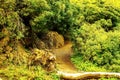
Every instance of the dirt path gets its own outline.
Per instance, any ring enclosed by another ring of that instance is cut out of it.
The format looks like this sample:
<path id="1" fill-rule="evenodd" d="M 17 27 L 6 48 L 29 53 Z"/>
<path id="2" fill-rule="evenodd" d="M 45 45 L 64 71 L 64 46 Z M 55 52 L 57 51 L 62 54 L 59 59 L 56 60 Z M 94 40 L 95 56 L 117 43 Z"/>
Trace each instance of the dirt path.
<path id="1" fill-rule="evenodd" d="M 56 59 L 58 70 L 61 71 L 72 73 L 77 72 L 77 70 L 73 64 L 70 59 L 70 57 L 72 53 L 72 49 L 71 46 L 72 48 L 72 43 L 70 42 L 66 42 L 66 44 L 62 47 L 58 49 L 54 49 L 53 52 L 56 56 Z"/>

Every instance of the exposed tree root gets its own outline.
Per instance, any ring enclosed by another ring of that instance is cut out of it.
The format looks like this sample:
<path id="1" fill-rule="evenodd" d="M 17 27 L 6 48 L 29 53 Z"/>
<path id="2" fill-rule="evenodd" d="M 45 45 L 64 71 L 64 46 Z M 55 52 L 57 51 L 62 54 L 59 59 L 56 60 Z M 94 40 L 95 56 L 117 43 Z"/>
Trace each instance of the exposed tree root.
<path id="1" fill-rule="evenodd" d="M 108 78 L 112 77 L 119 78 L 120 80 L 120 73 L 106 72 L 88 72 L 74 73 L 68 73 L 60 71 L 58 71 L 58 75 L 62 76 L 60 77 L 66 80 L 82 80 L 93 79 L 97 79 L 103 77 Z"/>

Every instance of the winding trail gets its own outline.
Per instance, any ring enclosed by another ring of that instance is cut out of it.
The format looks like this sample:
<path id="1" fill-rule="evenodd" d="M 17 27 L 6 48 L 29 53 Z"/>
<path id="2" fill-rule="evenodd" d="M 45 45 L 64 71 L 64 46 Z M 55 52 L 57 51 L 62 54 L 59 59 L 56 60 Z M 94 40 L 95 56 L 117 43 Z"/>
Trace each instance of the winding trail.
<path id="1" fill-rule="evenodd" d="M 72 73 L 76 73 L 77 71 L 77 70 L 71 61 L 70 56 L 71 58 L 72 52 L 72 43 L 70 42 L 65 42 L 65 45 L 62 47 L 58 49 L 53 49 L 53 53 L 54 53 L 56 57 L 56 61 L 59 72 L 60 71 Z"/>

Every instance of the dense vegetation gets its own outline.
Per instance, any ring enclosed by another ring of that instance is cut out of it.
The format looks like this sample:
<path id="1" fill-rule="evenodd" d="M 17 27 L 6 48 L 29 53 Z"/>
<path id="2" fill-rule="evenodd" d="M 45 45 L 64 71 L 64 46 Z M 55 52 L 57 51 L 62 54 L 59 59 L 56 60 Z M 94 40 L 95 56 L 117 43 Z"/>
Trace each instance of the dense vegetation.
<path id="1" fill-rule="evenodd" d="M 107 3 L 107 2 L 100 1 L 94 2 L 90 1 L 92 2 L 84 2 L 80 5 L 78 6 L 82 7 L 81 10 L 82 12 L 80 14 L 82 13 L 82 17 L 83 19 L 79 25 L 79 26 L 81 26 L 76 29 L 72 29 L 72 38 L 75 42 L 76 44 L 75 48 L 78 54 L 78 56 L 81 56 L 84 61 L 89 61 L 97 65 L 97 66 L 101 66 L 108 70 L 115 71 L 115 72 L 119 72 L 120 70 L 120 59 L 119 61 L 120 55 L 120 45 L 119 47 L 120 41 L 119 43 L 120 39 L 119 33 L 120 34 L 119 30 L 120 18 L 120 14 L 119 7 L 114 5 L 108 4 Z M 85 4 L 85 6 L 81 6 L 83 4 Z"/>
<path id="2" fill-rule="evenodd" d="M 116 0 L 20 0 L 22 1 L 16 0 L 0 0 L 0 57 L 0 67 L 5 66 L 7 66 L 6 71 L 0 70 L 0 77 L 4 77 L 10 80 L 17 79 L 20 77 L 19 79 L 23 80 L 30 79 L 39 80 L 43 80 L 45 76 L 49 76 L 44 72 L 45 71 L 41 72 L 41 67 L 35 66 L 31 66 L 29 70 L 27 66 L 25 65 L 29 64 L 27 62 L 29 54 L 29 47 L 33 48 L 38 47 L 35 42 L 38 38 L 40 39 L 43 34 L 49 31 L 56 31 L 63 35 L 64 35 L 65 39 L 68 39 L 74 42 L 74 51 L 75 55 L 72 57 L 72 61 L 75 63 L 79 70 L 88 71 L 103 71 L 120 72 L 120 5 L 120 1 Z M 15 48 L 19 45 L 20 40 L 25 49 L 26 47 L 26 54 L 21 53 L 17 52 L 20 50 Z M 48 77 L 50 79 L 49 80 L 56 79 L 60 78 L 53 74 L 52 72 L 52 76 Z M 30 44 L 26 43 L 22 43 L 22 41 L 28 39 L 29 39 Z M 4 56 L 8 56 L 7 60 Z M 30 73 L 32 70 L 34 74 Z M 20 65 L 22 65 L 22 69 L 21 67 Z M 9 49 L 12 48 L 12 50 Z M 13 74 L 16 73 L 18 74 Z M 20 74 L 22 73 L 23 75 Z M 45 75 L 42 74 L 44 73 Z M 47 78 L 45 79 L 48 80 Z"/>

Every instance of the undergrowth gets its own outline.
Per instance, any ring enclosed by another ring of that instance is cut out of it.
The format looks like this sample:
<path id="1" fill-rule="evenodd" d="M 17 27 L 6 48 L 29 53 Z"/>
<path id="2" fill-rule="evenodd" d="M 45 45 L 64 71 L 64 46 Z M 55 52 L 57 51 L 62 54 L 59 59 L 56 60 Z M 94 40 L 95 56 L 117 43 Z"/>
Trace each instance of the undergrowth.
<path id="1" fill-rule="evenodd" d="M 103 71 L 106 72 L 104 71 L 108 72 L 107 71 L 106 69 L 102 67 L 98 67 L 97 65 L 92 63 L 88 61 L 84 61 L 82 58 L 82 57 L 76 55 L 72 56 L 71 61 L 72 59 L 72 61 L 75 65 L 79 71 L 91 71 L 96 72 Z"/>
<path id="2" fill-rule="evenodd" d="M 17 66 L 19 65 L 11 65 L 13 64 L 10 65 L 5 68 L 0 69 L 0 76 L 2 79 L 3 80 L 59 80 L 59 77 L 54 73 L 49 73 L 49 74 L 40 67 L 42 66 L 31 66 L 27 67 L 26 65 Z"/>
<path id="3" fill-rule="evenodd" d="M 91 63 L 93 62 L 88 61 L 84 61 L 82 58 L 82 57 L 75 55 L 73 55 L 71 59 L 74 64 L 78 70 L 78 72 L 111 72 L 103 67 L 97 66 L 98 65 Z M 116 78 L 107 78 L 101 77 L 103 78 L 97 79 L 100 80 L 119 80 Z M 93 78 L 93 80 L 94 80 L 94 79 Z"/>

